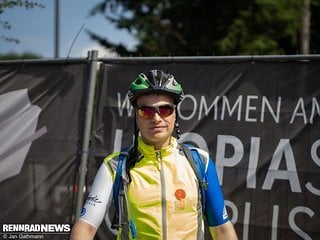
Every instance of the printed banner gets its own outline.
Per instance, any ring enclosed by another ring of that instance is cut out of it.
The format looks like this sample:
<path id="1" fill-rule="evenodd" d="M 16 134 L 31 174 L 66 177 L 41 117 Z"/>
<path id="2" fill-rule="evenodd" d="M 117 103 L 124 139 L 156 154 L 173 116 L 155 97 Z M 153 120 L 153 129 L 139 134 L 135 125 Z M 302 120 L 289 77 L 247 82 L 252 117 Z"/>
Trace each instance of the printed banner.
<path id="1" fill-rule="evenodd" d="M 97 166 L 101 164 L 103 157 L 131 143 L 133 134 L 133 110 L 126 95 L 129 84 L 140 72 L 146 72 L 151 69 L 161 69 L 175 75 L 176 79 L 181 82 L 185 92 L 185 98 L 177 109 L 182 136 L 181 141 L 194 144 L 208 151 L 216 165 L 220 182 L 225 196 L 228 213 L 235 227 L 240 239 L 317 239 L 320 234 L 320 180 L 320 67 L 319 62 L 249 62 L 228 63 L 196 62 L 173 62 L 160 64 L 150 63 L 129 63 L 101 64 L 101 84 L 97 95 L 98 99 L 94 130 L 93 153 L 96 160 L 91 162 L 90 180 L 94 177 Z M 111 239 L 110 234 L 106 234 L 105 239 Z M 108 216 L 104 225 L 109 226 Z"/>
<path id="2" fill-rule="evenodd" d="M 40 239 L 68 239 L 71 229 L 71 224 L 74 208 L 74 188 L 76 177 L 79 148 L 81 132 L 84 117 L 83 110 L 86 87 L 85 81 L 88 76 L 88 70 L 87 61 L 81 63 L 45 63 L 1 64 L 0 69 L 0 193 L 0 205 L 1 239 L 9 238 Z"/>

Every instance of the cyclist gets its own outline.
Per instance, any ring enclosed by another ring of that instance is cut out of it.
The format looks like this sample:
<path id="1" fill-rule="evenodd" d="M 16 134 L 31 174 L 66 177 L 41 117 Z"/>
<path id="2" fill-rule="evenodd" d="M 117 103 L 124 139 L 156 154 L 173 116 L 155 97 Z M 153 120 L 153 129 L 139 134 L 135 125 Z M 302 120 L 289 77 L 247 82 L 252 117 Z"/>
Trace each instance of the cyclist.
<path id="1" fill-rule="evenodd" d="M 114 226 L 118 228 L 118 239 L 141 239 L 145 240 L 156 239 L 204 239 L 204 218 L 206 219 L 213 239 L 226 239 L 230 240 L 237 239 L 236 233 L 232 224 L 229 220 L 214 165 L 207 152 L 200 149 L 196 149 L 204 164 L 207 186 L 202 196 L 196 172 L 188 161 L 185 153 L 181 148 L 173 134 L 176 124 L 176 106 L 183 98 L 183 91 L 181 86 L 172 75 L 159 70 L 152 70 L 147 74 L 141 73 L 130 85 L 128 96 L 135 110 L 135 136 L 133 146 L 128 151 L 125 162 L 121 170 L 122 188 L 123 201 L 115 201 L 112 192 L 116 194 L 113 185 L 121 153 L 114 153 L 107 157 L 97 173 L 90 193 L 85 204 L 80 218 L 73 227 L 71 240 L 93 239 L 97 229 L 101 223 L 112 202 L 118 204 L 119 211 L 116 210 L 117 217 L 114 222 Z"/>

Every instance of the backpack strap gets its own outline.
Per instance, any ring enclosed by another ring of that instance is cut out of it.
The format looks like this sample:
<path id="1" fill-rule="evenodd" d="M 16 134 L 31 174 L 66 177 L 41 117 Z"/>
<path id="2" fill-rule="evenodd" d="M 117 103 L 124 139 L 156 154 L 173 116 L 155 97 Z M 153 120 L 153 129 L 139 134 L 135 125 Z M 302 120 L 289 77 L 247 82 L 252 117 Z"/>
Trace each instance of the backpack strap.
<path id="1" fill-rule="evenodd" d="M 198 180 L 200 190 L 201 194 L 201 200 L 203 212 L 205 211 L 205 191 L 206 191 L 208 187 L 208 183 L 206 177 L 205 169 L 205 165 L 198 151 L 192 145 L 186 144 L 180 144 L 181 147 L 186 157 L 196 176 Z"/>
<path id="2" fill-rule="evenodd" d="M 120 195 L 120 189 L 123 188 L 122 173 L 123 166 L 125 166 L 126 160 L 129 154 L 125 151 L 121 151 L 121 152 L 118 159 L 118 165 L 117 165 L 115 177 L 113 185 L 113 197 L 115 209 L 114 217 L 112 222 L 112 226 L 110 226 L 114 229 L 119 229 L 120 226 L 121 228 L 122 222 L 122 206 L 119 195 Z"/>
<path id="3" fill-rule="evenodd" d="M 126 171 L 126 163 L 129 156 L 131 150 L 133 149 L 131 145 L 120 152 L 118 159 L 118 164 L 116 169 L 114 182 L 113 185 L 113 197 L 115 210 L 111 228 L 116 229 L 123 229 L 124 225 L 128 225 L 132 235 L 132 239 L 135 239 L 137 236 L 136 226 L 133 219 L 128 219 L 122 216 L 128 216 L 128 212 L 126 210 L 126 188 L 125 186 L 128 182 L 128 177 Z"/>

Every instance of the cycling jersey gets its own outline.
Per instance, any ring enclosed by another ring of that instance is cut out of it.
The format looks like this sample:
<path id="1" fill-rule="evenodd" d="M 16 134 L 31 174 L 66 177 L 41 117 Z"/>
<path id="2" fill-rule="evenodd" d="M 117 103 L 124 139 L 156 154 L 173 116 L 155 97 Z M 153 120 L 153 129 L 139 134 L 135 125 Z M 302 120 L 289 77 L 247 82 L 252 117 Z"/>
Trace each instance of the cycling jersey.
<path id="1" fill-rule="evenodd" d="M 140 137 L 138 140 L 138 148 L 141 153 L 141 158 L 130 171 L 130 175 L 132 180 L 127 186 L 125 193 L 126 197 L 126 207 L 125 211 L 128 218 L 132 220 L 136 229 L 136 239 L 204 239 L 204 228 L 203 215 L 201 203 L 201 195 L 197 178 L 193 170 L 179 146 L 175 138 L 172 137 L 170 145 L 160 150 L 154 150 L 153 146 L 146 145 Z M 96 228 L 101 224 L 112 200 L 112 186 L 115 175 L 115 164 L 120 153 L 116 153 L 107 157 L 105 163 L 102 164 L 96 176 L 90 193 L 84 206 L 80 219 L 90 224 Z M 215 226 L 220 225 L 228 221 L 228 216 L 225 208 L 224 201 L 214 165 L 208 154 L 201 149 L 197 149 L 204 160 L 205 164 L 205 172 L 208 184 L 208 188 L 205 192 L 205 209 L 204 213 L 209 226 Z M 133 239 L 128 229 L 124 230 L 120 229 L 118 239 Z"/>

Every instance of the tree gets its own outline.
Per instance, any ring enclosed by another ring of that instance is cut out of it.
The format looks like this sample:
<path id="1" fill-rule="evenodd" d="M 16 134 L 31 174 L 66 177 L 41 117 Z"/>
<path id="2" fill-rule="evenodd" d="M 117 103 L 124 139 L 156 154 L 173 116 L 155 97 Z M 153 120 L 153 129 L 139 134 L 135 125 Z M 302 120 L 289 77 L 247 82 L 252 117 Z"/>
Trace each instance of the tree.
<path id="1" fill-rule="evenodd" d="M 301 40 L 300 36 L 301 32 L 304 0 L 231 0 L 227 1 L 219 0 L 214 1 L 210 0 L 152 0 L 131 1 L 127 0 L 103 0 L 91 10 L 90 15 L 103 14 L 109 22 L 115 24 L 117 28 L 126 30 L 137 38 L 138 42 L 135 50 L 128 50 L 123 44 L 116 44 L 92 31 L 88 30 L 89 35 L 102 45 L 113 49 L 121 55 L 141 55 L 145 56 L 166 55 L 227 55 L 250 54 L 294 54 L 299 52 Z M 319 11 L 318 0 L 311 0 L 311 11 Z M 311 28 L 311 42 L 316 50 L 320 49 L 319 42 L 314 42 L 312 38 L 315 34 Z"/>
<path id="2" fill-rule="evenodd" d="M 311 14 L 310 26 L 311 24 L 310 33 L 310 53 L 319 53 L 320 47 L 320 30 L 319 32 L 320 26 L 320 0 L 311 0 L 310 6 L 311 12 L 310 10 Z"/>
<path id="3" fill-rule="evenodd" d="M 43 7 L 46 7 L 42 4 L 37 3 L 37 2 L 25 0 L 2 0 L 0 3 L 0 16 L 5 10 L 6 9 L 11 9 L 17 7 L 23 7 L 26 9 L 32 9 L 35 7 L 45 8 Z M 0 37 L 1 40 L 12 42 L 17 44 L 21 41 L 19 39 L 12 37 L 6 36 L 8 35 L 1 34 Z M 7 21 L 0 19 L 0 29 L 6 30 L 10 30 L 11 28 L 11 24 Z"/>
<path id="4" fill-rule="evenodd" d="M 38 59 L 42 57 L 36 54 L 26 52 L 22 54 L 18 54 L 10 52 L 11 53 L 4 54 L 0 54 L 0 60 L 8 60 L 25 59 Z"/>
<path id="5" fill-rule="evenodd" d="M 284 0 L 280 1 L 274 0 L 258 0 L 245 11 L 239 11 L 239 17 L 234 20 L 225 36 L 219 42 L 222 52 L 230 51 L 239 54 L 295 54 L 299 52 L 299 34 L 301 26 L 303 0 Z"/>
<path id="6" fill-rule="evenodd" d="M 302 17 L 301 37 L 301 52 L 304 54 L 308 54 L 310 49 L 310 20 L 311 16 L 310 9 L 310 0 L 304 0 L 304 5 Z"/>

